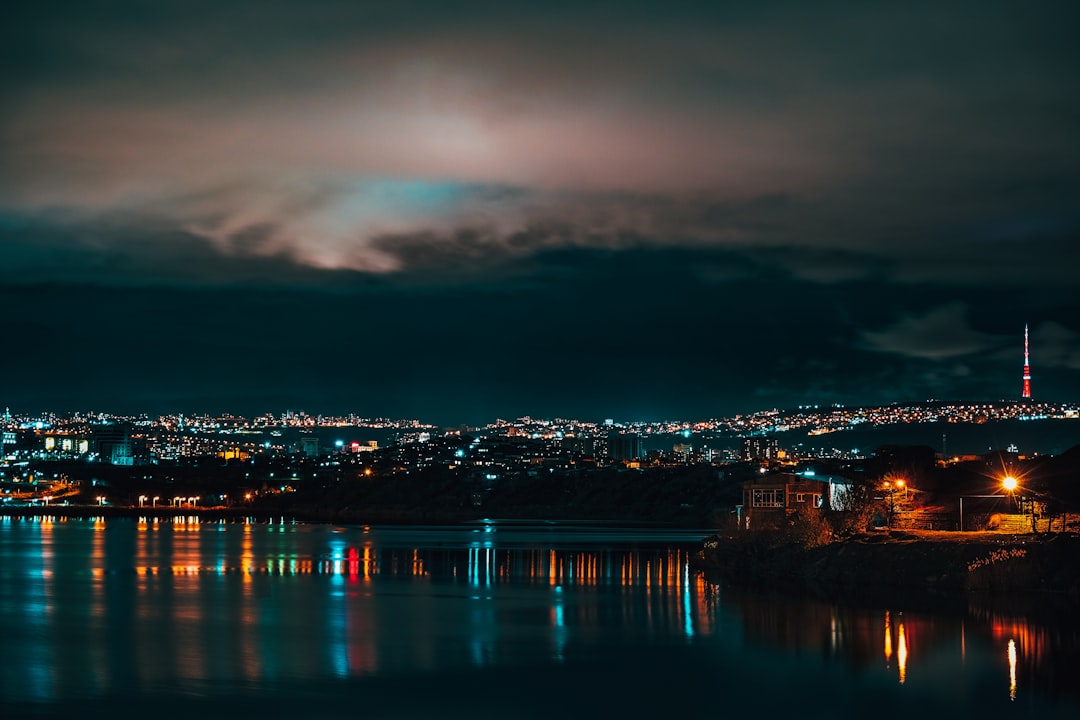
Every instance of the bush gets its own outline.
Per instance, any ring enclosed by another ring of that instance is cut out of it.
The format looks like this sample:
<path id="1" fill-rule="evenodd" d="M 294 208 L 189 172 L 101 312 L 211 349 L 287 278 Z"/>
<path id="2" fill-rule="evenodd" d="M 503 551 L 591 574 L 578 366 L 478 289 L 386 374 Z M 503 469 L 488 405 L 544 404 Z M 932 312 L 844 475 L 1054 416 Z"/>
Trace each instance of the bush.
<path id="1" fill-rule="evenodd" d="M 832 526 L 825 514 L 819 511 L 797 511 L 788 518 L 788 524 L 785 532 L 788 542 L 807 549 L 821 546 L 832 542 L 836 537 Z"/>

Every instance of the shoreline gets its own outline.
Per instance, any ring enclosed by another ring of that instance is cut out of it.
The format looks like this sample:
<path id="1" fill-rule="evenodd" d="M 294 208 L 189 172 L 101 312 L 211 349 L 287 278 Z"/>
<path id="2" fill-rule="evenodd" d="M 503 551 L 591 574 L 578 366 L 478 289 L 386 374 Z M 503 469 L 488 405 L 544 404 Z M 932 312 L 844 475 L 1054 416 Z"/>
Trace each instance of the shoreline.
<path id="1" fill-rule="evenodd" d="M 1052 593 L 1080 603 L 1080 534 L 1053 533 L 1013 535 L 984 532 L 895 532 L 868 533 L 814 547 L 771 543 L 763 536 L 710 536 L 691 561 L 695 567 L 727 583 L 808 592 L 823 598 L 882 596 L 903 592 L 940 596 L 978 594 L 1003 595 L 1011 594 Z"/>
<path id="2" fill-rule="evenodd" d="M 210 507 L 187 508 L 170 506 L 146 507 L 114 506 L 58 506 L 0 507 L 0 517 L 60 517 L 74 519 L 107 518 L 198 518 L 202 520 L 239 520 L 252 519 L 261 522 L 279 522 L 315 524 L 332 524 L 354 526 L 375 525 L 427 527 L 453 525 L 470 526 L 535 527 L 559 528 L 563 527 L 624 529 L 701 531 L 702 541 L 714 530 L 660 521 L 565 517 L 561 518 L 522 518 L 512 517 L 492 518 L 469 513 L 424 512 L 320 513 L 287 513 L 264 508 Z"/>

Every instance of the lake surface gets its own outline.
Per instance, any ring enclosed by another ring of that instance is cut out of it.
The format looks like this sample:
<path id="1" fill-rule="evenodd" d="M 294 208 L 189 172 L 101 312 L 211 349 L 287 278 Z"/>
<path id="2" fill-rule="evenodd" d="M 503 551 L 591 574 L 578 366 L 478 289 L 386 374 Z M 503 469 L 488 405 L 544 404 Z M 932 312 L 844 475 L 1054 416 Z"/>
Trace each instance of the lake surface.
<path id="1" fill-rule="evenodd" d="M 1022 610 L 970 605 L 936 608 L 902 602 L 848 605 L 718 586 L 693 570 L 687 561 L 707 532 L 661 531 L 505 524 L 428 528 L 365 527 L 264 523 L 0 517 L 0 717 L 226 717 L 369 718 L 734 717 L 741 715 L 817 717 L 1080 718 L 1080 637 L 1075 612 L 1042 613 L 1039 602 Z"/>

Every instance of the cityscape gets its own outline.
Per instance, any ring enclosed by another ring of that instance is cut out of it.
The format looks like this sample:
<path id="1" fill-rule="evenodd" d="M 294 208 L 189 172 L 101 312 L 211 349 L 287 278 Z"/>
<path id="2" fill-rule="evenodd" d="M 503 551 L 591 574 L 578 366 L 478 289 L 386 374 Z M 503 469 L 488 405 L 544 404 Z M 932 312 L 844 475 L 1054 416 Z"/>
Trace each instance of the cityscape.
<path id="1" fill-rule="evenodd" d="M 736 460 L 739 455 L 720 452 L 734 440 L 797 431 L 813 437 L 855 429 L 939 423 L 975 425 L 999 421 L 1074 420 L 1080 418 L 1080 404 L 1024 401 L 957 403 L 933 401 L 875 407 L 798 407 L 792 410 L 773 409 L 736 417 L 689 421 L 649 421 L 550 419 L 524 417 L 476 426 L 442 427 L 415 419 L 370 418 L 359 415 L 328 416 L 296 411 L 255 416 L 182 414 L 155 417 L 115 415 L 95 412 L 12 414 L 9 408 L 3 416 L 2 466 L 34 459 L 79 459 L 116 465 L 145 465 L 184 458 L 215 457 L 227 460 L 267 456 L 307 456 L 371 452 L 381 446 L 432 442 L 464 435 L 492 438 L 521 438 L 544 441 L 551 448 L 588 448 L 587 455 L 608 455 L 623 460 L 644 460 L 644 447 L 651 438 L 675 438 L 675 444 L 662 455 L 689 459 L 693 444 L 679 439 L 716 439 L 717 459 Z M 631 457 L 610 451 L 605 444 L 611 436 L 633 437 L 640 441 Z M 709 461 L 713 459 L 700 444 L 694 459 Z M 326 439 L 337 428 L 341 437 Z"/>
<path id="2" fill-rule="evenodd" d="M 0 719 L 153 716 L 154 720 L 325 717 L 483 719 L 713 717 L 1080 718 L 1080 500 L 1080 50 L 1080 2 L 669 0 L 665 3 L 311 0 L 9 0 L 0 30 Z"/>
<path id="3" fill-rule="evenodd" d="M 287 507 L 291 513 L 330 517 L 359 512 L 355 519 L 378 519 L 392 507 L 412 507 L 403 517 L 473 517 L 499 508 L 506 515 L 583 513 L 626 520 L 721 524 L 746 501 L 739 494 L 747 481 L 815 481 L 863 486 L 880 495 L 894 478 L 906 478 L 900 505 L 889 490 L 890 511 L 908 510 L 907 521 L 953 526 L 951 506 L 964 494 L 978 494 L 979 480 L 970 473 L 1028 472 L 1027 488 L 1036 488 L 1035 469 L 1058 459 L 1008 441 L 980 452 L 948 450 L 948 435 L 982 427 L 1030 427 L 1036 437 L 1057 428 L 1075 452 L 1080 405 L 1022 399 L 992 403 L 925 402 L 874 407 L 805 407 L 696 421 L 638 422 L 609 419 L 599 421 L 521 417 L 474 426 L 443 427 L 420 420 L 321 415 L 295 410 L 253 416 L 192 414 L 123 416 L 98 412 L 25 414 L 4 412 L 0 464 L 0 510 L 39 509 L 229 510 L 264 512 Z M 626 473 L 663 497 L 647 508 L 595 490 L 616 481 L 629 488 Z M 1042 509 L 1047 518 L 1070 508 L 1075 489 L 1053 479 L 1053 489 L 1043 483 L 1040 495 L 1057 499 Z M 941 446 L 905 443 L 898 433 L 922 425 L 941 432 Z M 585 502 L 552 499 L 568 492 L 567 483 L 596 493 Z M 860 430 L 878 439 L 858 449 L 842 439 Z M 363 494 L 381 486 L 383 495 L 374 499 Z M 910 511 L 936 512 L 936 520 Z M 549 498 L 537 506 L 536 493 Z"/>

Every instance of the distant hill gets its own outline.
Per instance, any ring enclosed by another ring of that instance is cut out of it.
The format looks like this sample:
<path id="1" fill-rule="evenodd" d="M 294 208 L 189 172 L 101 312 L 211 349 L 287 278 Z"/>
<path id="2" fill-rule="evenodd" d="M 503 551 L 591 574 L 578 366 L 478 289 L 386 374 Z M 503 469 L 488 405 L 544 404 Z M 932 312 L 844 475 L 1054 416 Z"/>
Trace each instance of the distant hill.
<path id="1" fill-rule="evenodd" d="M 795 447 L 800 443 L 807 448 L 826 449 L 830 448 L 872 450 L 882 445 L 927 445 L 942 453 L 943 437 L 949 455 L 982 454 L 992 451 L 1005 450 L 1013 444 L 1022 455 L 1058 455 L 1080 444 L 1080 419 L 1047 419 L 1030 421 L 1018 420 L 993 421 L 980 424 L 966 424 L 942 422 L 865 427 L 809 437 L 805 432 L 793 431 L 776 435 L 782 447 Z"/>
<path id="2" fill-rule="evenodd" d="M 883 445 L 926 445 L 941 453 L 944 433 L 948 455 L 981 455 L 998 450 L 1006 450 L 1013 444 L 1022 455 L 1058 455 L 1080 444 L 1080 419 L 1041 419 L 1037 420 L 998 420 L 979 424 L 940 422 L 875 426 L 863 425 L 853 429 L 812 436 L 802 430 L 773 433 L 783 449 L 807 448 L 826 452 L 832 448 L 848 451 L 855 449 L 866 454 Z M 717 449 L 739 449 L 740 439 L 734 435 L 696 435 L 691 439 L 672 434 L 644 437 L 645 449 L 670 451 L 675 443 L 689 442 Z"/>

